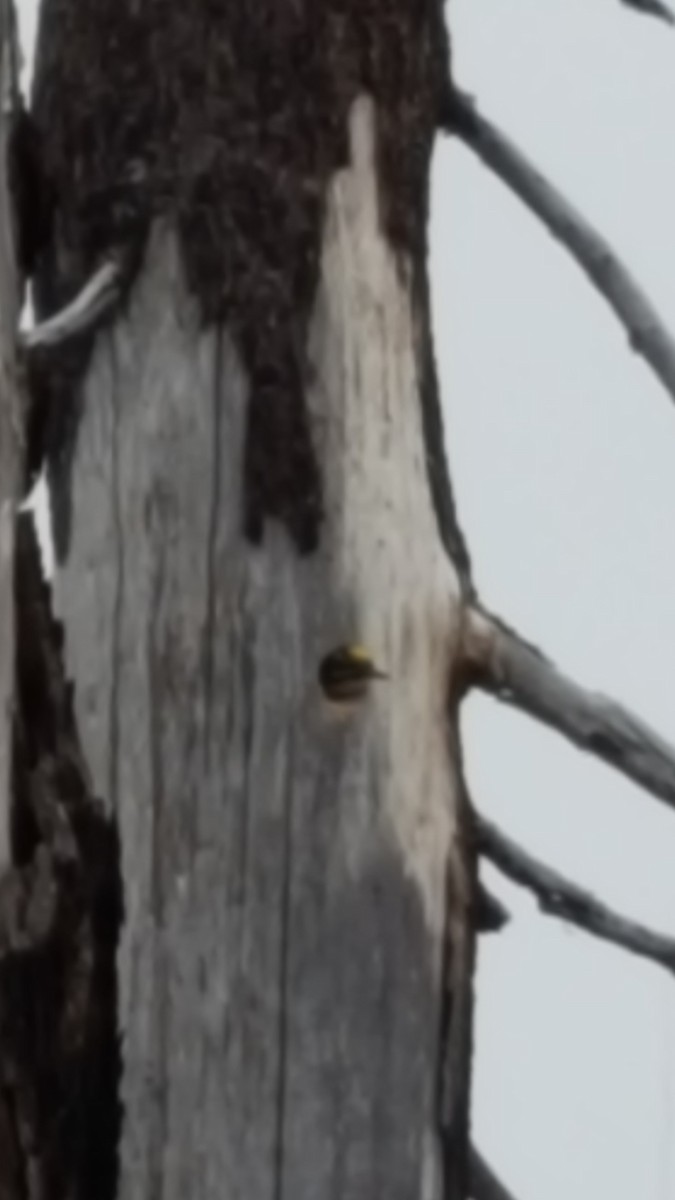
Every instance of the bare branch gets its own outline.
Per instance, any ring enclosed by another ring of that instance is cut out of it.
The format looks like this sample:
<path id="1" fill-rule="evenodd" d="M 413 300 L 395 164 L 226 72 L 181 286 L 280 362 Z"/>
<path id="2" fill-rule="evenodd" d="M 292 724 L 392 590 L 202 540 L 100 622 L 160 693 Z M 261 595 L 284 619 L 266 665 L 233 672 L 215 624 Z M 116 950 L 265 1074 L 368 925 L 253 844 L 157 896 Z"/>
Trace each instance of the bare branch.
<path id="1" fill-rule="evenodd" d="M 470 681 L 501 700 L 527 713 L 565 736 L 580 748 L 602 759 L 671 807 L 675 807 L 675 748 L 612 699 L 585 689 L 558 670 L 540 652 L 495 618 L 473 607 L 467 614 L 464 649 L 466 666 Z"/>
<path id="2" fill-rule="evenodd" d="M 496 866 L 510 879 L 534 892 L 543 913 L 557 917 L 577 926 L 590 934 L 658 964 L 670 972 L 675 974 L 675 939 L 655 932 L 637 922 L 627 919 L 603 904 L 590 893 L 531 855 L 510 839 L 496 826 L 481 817 L 476 817 L 477 844 L 479 852 Z"/>
<path id="3" fill-rule="evenodd" d="M 620 0 L 624 5 L 636 11 L 641 14 L 651 16 L 664 21 L 672 26 L 675 26 L 675 16 L 670 8 L 661 2 L 661 0 Z"/>
<path id="4" fill-rule="evenodd" d="M 471 1145 L 469 1149 L 469 1194 L 470 1200 L 515 1200 L 514 1195 L 499 1179 L 475 1146 Z"/>
<path id="5" fill-rule="evenodd" d="M 510 914 L 506 906 L 478 879 L 476 889 L 475 924 L 477 932 L 483 934 L 501 931 L 510 920 Z"/>
<path id="6" fill-rule="evenodd" d="M 645 359 L 670 395 L 675 401 L 675 340 L 651 302 L 610 245 L 602 236 L 544 176 L 506 135 L 479 113 L 471 98 L 453 90 L 445 109 L 444 122 L 449 131 L 455 133 L 538 217 L 571 254 L 607 301 L 626 331 L 632 348 Z"/>
<path id="7" fill-rule="evenodd" d="M 21 336 L 22 346 L 29 351 L 53 347 L 89 331 L 96 323 L 118 300 L 120 295 L 122 270 L 117 262 L 109 261 L 103 264 L 67 307 Z"/>

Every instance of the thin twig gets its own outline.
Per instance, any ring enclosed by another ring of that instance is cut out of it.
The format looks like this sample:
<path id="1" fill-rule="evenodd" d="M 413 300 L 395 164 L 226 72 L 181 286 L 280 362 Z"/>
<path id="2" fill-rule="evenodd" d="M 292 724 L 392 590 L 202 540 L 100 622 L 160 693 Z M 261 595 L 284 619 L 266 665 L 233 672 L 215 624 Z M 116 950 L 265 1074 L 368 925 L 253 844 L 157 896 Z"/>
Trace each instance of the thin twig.
<path id="1" fill-rule="evenodd" d="M 121 289 L 122 267 L 117 263 L 109 260 L 101 266 L 68 306 L 48 319 L 21 335 L 21 342 L 25 350 L 30 351 L 55 347 L 92 329 L 101 317 L 110 310 L 119 299 Z"/>
<path id="2" fill-rule="evenodd" d="M 675 748 L 626 709 L 604 695 L 587 690 L 562 673 L 534 647 L 495 618 L 475 607 L 467 612 L 463 649 L 470 682 L 559 732 L 580 748 L 603 760 L 671 807 L 675 809 Z"/>
<path id="3" fill-rule="evenodd" d="M 481 817 L 476 817 L 477 847 L 479 852 L 514 882 L 529 889 L 536 896 L 542 912 L 564 920 L 603 940 L 611 943 L 631 953 L 660 965 L 671 973 L 675 973 L 675 939 L 656 932 L 615 912 L 597 899 L 592 894 L 531 855 L 509 838 L 494 824 Z"/>
<path id="4" fill-rule="evenodd" d="M 643 15 L 651 16 L 662 20 L 672 26 L 675 26 L 675 16 L 670 8 L 658 0 L 620 0 L 624 5 L 634 10 Z"/>
<path id="5" fill-rule="evenodd" d="M 470 1200 L 515 1200 L 514 1195 L 500 1180 L 475 1146 L 471 1145 L 469 1149 L 469 1194 Z"/>
<path id="6" fill-rule="evenodd" d="M 446 106 L 443 121 L 447 129 L 456 135 L 527 205 L 571 254 L 611 307 L 626 331 L 632 348 L 646 360 L 670 395 L 675 401 L 675 340 L 649 299 L 612 247 L 497 126 L 480 114 L 472 99 L 454 90 Z"/>

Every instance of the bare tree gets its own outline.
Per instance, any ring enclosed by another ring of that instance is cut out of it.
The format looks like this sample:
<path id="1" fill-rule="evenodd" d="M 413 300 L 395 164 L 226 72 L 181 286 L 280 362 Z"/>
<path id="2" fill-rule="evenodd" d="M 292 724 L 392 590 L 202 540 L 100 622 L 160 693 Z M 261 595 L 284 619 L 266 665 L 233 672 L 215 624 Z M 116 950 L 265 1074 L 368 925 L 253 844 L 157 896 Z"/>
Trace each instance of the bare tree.
<path id="1" fill-rule="evenodd" d="M 630 714 L 559 675 L 540 653 L 490 615 L 476 594 L 447 475 L 430 324 L 426 236 L 430 150 L 442 129 L 462 137 L 543 217 L 597 283 L 662 381 L 674 393 L 672 339 L 607 246 L 452 85 L 440 0 L 324 0 L 323 5 L 43 0 L 30 138 L 40 139 L 43 170 L 36 244 L 27 256 L 18 97 L 9 107 L 0 178 L 2 401 L 3 490 L 0 511 L 2 672 L 0 882 L 0 1194 L 1 1198 L 258 1197 L 480 1199 L 510 1195 L 468 1140 L 475 932 L 500 926 L 506 916 L 475 881 L 481 853 L 536 892 L 545 908 L 672 970 L 672 941 L 626 922 L 474 817 L 463 778 L 457 711 L 469 687 L 481 687 L 546 722 L 671 804 L 675 796 L 675 752 Z M 23 484 L 47 466 L 57 561 L 53 618 L 29 518 L 14 515 Z M 38 325 L 19 339 L 10 222 L 34 277 Z M 5 181 L 9 159 L 19 200 L 10 220 Z M 663 5 L 633 4 L 667 20 Z"/>

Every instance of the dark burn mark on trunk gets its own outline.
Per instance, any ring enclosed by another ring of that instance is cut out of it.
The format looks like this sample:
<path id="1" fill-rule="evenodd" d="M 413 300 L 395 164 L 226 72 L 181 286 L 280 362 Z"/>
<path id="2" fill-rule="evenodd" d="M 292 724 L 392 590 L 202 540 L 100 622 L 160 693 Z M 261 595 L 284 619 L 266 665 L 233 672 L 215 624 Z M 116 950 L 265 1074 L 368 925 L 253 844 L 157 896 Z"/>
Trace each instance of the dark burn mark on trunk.
<path id="1" fill-rule="evenodd" d="M 252 371 L 244 454 L 245 502 L 245 533 L 252 542 L 261 543 L 266 515 L 284 521 L 300 551 L 308 553 L 316 548 L 321 517 L 320 480 L 304 403 L 304 387 L 298 365 L 292 354 L 277 353 L 273 346 L 266 362 L 257 362 Z"/>
<path id="2" fill-rule="evenodd" d="M 117 1156 L 121 1116 L 119 1096 L 120 1052 L 117 1029 L 117 989 L 115 957 L 122 912 L 118 833 L 91 794 L 74 724 L 71 689 L 64 678 L 60 628 L 50 616 L 48 590 L 43 583 L 31 517 L 19 516 L 16 567 L 17 595 L 17 692 L 13 760 L 13 865 L 0 880 L 0 1194 L 14 1200 L 99 1198 L 114 1200 L 117 1188 Z"/>
<path id="3" fill-rule="evenodd" d="M 377 162 L 382 227 L 396 250 L 408 258 L 424 295 L 429 162 L 437 116 L 447 85 L 447 47 L 440 0 L 194 0 L 190 5 L 168 0 L 43 0 L 34 106 L 56 195 L 56 221 L 50 260 L 39 276 L 38 307 L 44 316 L 69 298 L 113 245 L 140 254 L 153 217 L 170 214 L 179 231 L 187 277 L 206 322 L 225 322 L 233 332 L 251 384 L 244 468 L 245 533 L 255 542 L 262 538 L 267 517 L 283 521 L 301 552 L 312 552 L 319 541 L 322 515 L 321 481 L 305 399 L 307 327 L 317 283 L 326 189 L 331 175 L 348 161 L 348 113 L 357 94 L 369 93 L 376 106 Z M 46 454 L 55 499 L 55 536 L 59 558 L 67 555 L 69 535 L 69 476 L 78 427 L 79 390 L 92 342 L 60 379 L 53 369 L 48 384 L 48 418 L 39 438 L 38 458 Z M 437 446 L 431 459 L 432 489 L 442 525 L 455 522 L 451 502 L 436 481 Z M 419 364 L 428 394 L 429 362 Z M 436 419 L 426 425 L 432 436 L 441 436 Z"/>

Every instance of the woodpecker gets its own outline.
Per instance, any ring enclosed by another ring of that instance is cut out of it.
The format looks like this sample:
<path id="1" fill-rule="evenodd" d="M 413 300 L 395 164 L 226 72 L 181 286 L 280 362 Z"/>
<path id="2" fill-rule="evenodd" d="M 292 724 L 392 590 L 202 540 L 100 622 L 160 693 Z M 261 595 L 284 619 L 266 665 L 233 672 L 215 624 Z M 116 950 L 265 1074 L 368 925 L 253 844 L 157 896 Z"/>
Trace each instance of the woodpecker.
<path id="1" fill-rule="evenodd" d="M 347 704 L 362 700 L 368 694 L 372 681 L 385 680 L 390 677 L 375 665 L 370 654 L 362 645 L 352 644 L 338 647 L 330 652 L 322 659 L 319 669 L 319 683 L 328 701 L 339 704 Z"/>

